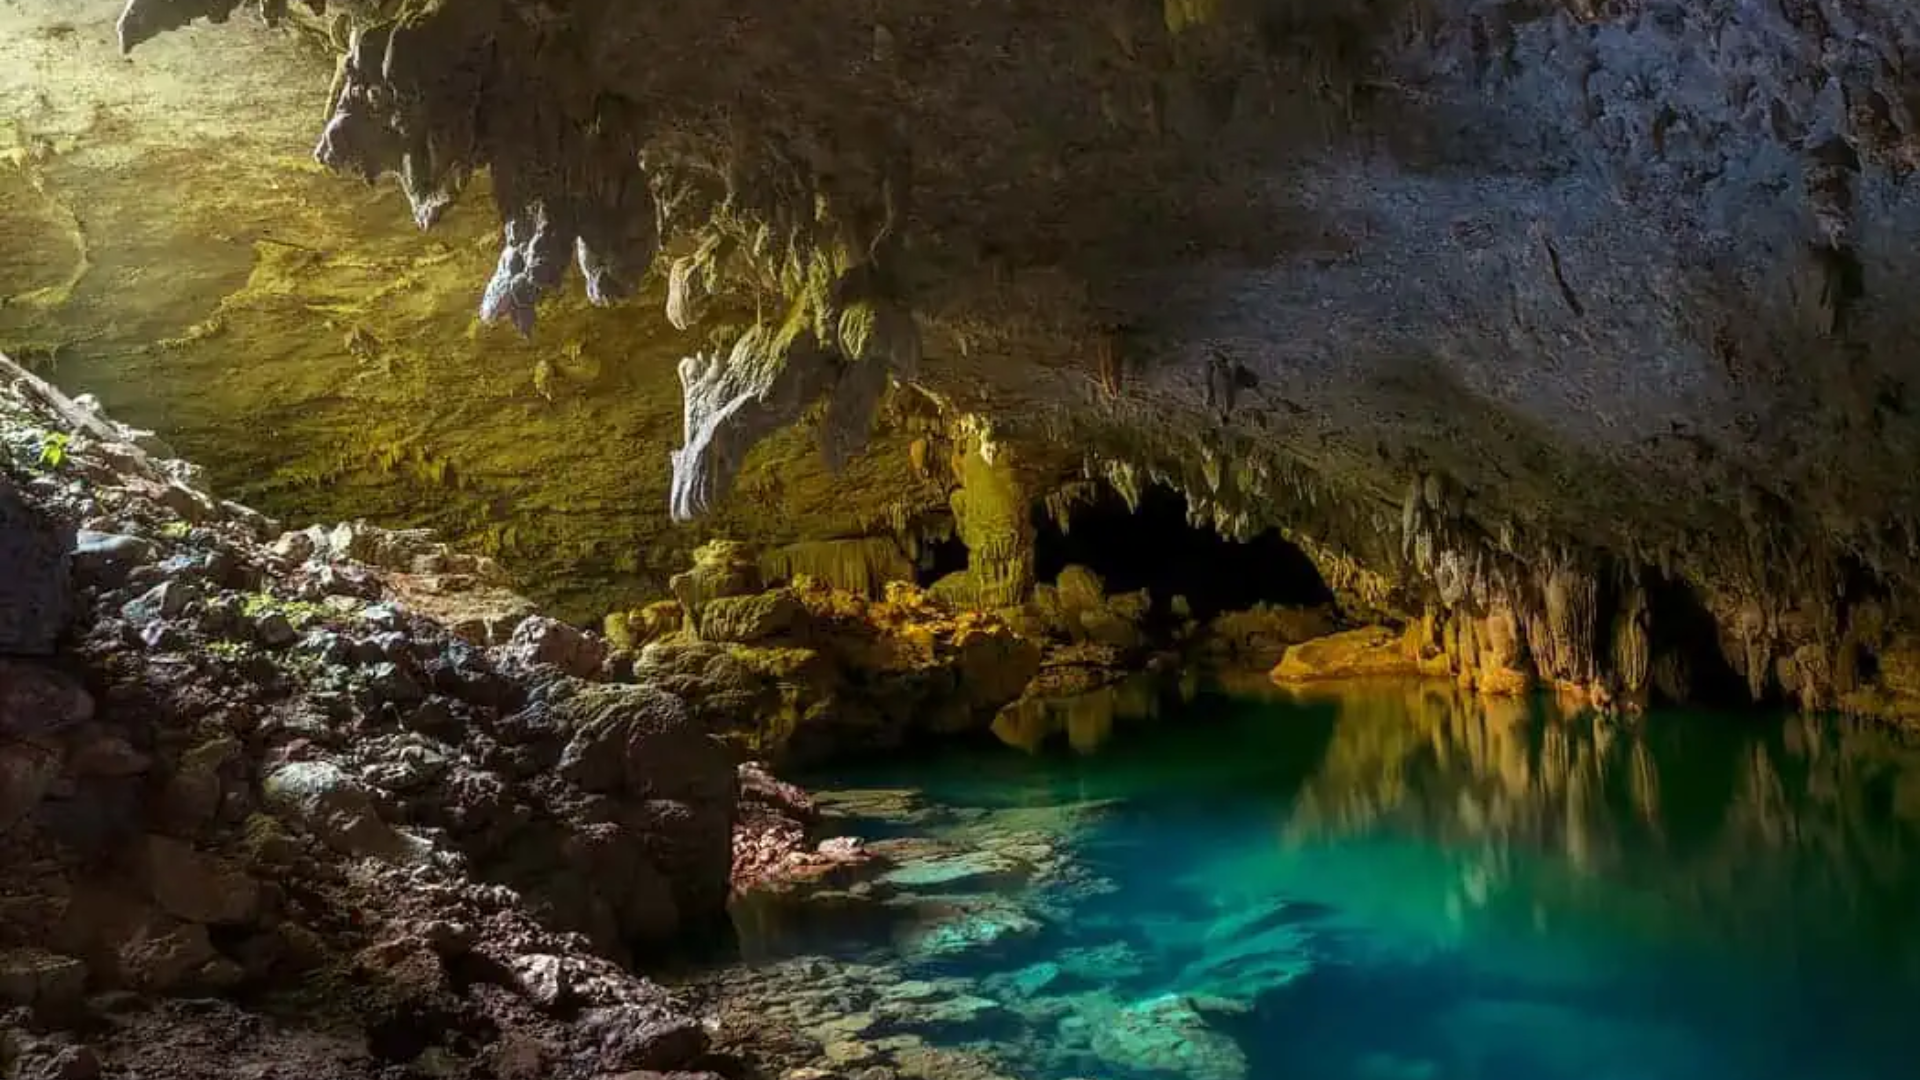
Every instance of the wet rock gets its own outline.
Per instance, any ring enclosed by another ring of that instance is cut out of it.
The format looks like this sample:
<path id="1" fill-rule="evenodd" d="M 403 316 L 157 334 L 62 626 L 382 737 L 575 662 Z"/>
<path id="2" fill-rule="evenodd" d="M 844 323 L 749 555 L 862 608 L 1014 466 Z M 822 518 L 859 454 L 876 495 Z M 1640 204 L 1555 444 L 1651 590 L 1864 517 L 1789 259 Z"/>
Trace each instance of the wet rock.
<path id="1" fill-rule="evenodd" d="M 1024 881 L 1027 868 L 992 851 L 980 850 L 940 852 L 916 858 L 901 858 L 894 846 L 874 845 L 883 854 L 892 855 L 903 864 L 884 875 L 882 881 L 902 888 L 930 892 L 963 892 L 995 890 Z"/>
<path id="2" fill-rule="evenodd" d="M 15 1005 L 58 1008 L 76 1003 L 84 996 L 89 973 L 83 961 L 34 947 L 0 950 L 0 1002 Z"/>
<path id="3" fill-rule="evenodd" d="M 544 616 L 534 616 L 521 621 L 503 651 L 507 659 L 524 667 L 552 666 L 573 677 L 587 679 L 597 675 L 606 659 L 607 651 L 605 643 L 572 626 Z"/>
<path id="4" fill-rule="evenodd" d="M 1073 1018 L 1090 1033 L 1093 1053 L 1118 1068 L 1143 1070 L 1199 1080 L 1246 1080 L 1250 1064 L 1234 1039 L 1211 1028 L 1189 1001 L 1176 995 L 1165 995 L 1115 1008 L 1098 998 L 1085 999 L 1086 1010 Z M 1062 1021 L 1063 1031 L 1070 1021 Z"/>
<path id="5" fill-rule="evenodd" d="M 74 546 L 75 530 L 56 522 L 27 503 L 12 482 L 0 476 L 0 566 L 6 569 L 0 573 L 0 655 L 45 655 L 52 652 L 68 625 L 72 615 L 69 556 Z"/>
<path id="6" fill-rule="evenodd" d="M 421 844 L 399 833 L 381 819 L 370 792 L 336 766 L 326 762 L 298 762 L 281 766 L 266 778 L 261 789 L 268 808 L 292 818 L 333 849 L 348 855 L 377 857 L 390 862 L 410 862 L 424 855 Z"/>
<path id="7" fill-rule="evenodd" d="M 145 871 L 151 895 L 164 911 L 186 921 L 211 924 L 245 924 L 254 918 L 261 907 L 261 889 L 251 877 L 179 839 L 150 834 L 145 841 Z"/>
<path id="8" fill-rule="evenodd" d="M 79 681 L 59 669 L 32 661 L 0 658 L 0 736 L 22 737 L 35 734 L 55 732 L 92 719 L 95 712 L 94 698 Z"/>
<path id="9" fill-rule="evenodd" d="M 79 531 L 72 559 L 73 574 L 82 584 L 105 589 L 117 588 L 126 582 L 128 574 L 137 566 L 152 561 L 156 553 L 153 543 L 143 538 L 126 534 L 106 533 L 83 529 Z"/>
<path id="10" fill-rule="evenodd" d="M 740 803 L 744 806 L 762 806 L 803 823 L 816 821 L 820 813 L 812 798 L 801 787 L 777 779 L 759 762 L 747 762 L 737 767 Z"/>

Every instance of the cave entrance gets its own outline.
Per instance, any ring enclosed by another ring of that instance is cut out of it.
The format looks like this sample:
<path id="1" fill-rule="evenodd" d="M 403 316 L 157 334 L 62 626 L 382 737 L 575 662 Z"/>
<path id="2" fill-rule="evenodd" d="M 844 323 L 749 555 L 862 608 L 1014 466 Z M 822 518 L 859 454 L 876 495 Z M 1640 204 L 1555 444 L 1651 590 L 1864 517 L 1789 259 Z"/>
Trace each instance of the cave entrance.
<path id="1" fill-rule="evenodd" d="M 1155 617 L 1168 617 L 1173 596 L 1185 596 L 1193 617 L 1203 621 L 1221 613 L 1265 603 L 1278 606 L 1314 606 L 1332 603 L 1332 593 L 1306 554 L 1270 529 L 1246 541 L 1229 540 L 1210 528 L 1189 525 L 1185 496 L 1162 486 L 1147 487 L 1136 510 L 1108 485 L 1101 484 L 1093 501 L 1074 505 L 1064 531 L 1041 504 L 1034 509 L 1036 581 L 1053 582 L 1067 565 L 1080 564 L 1100 574 L 1110 594 L 1150 589 Z"/>

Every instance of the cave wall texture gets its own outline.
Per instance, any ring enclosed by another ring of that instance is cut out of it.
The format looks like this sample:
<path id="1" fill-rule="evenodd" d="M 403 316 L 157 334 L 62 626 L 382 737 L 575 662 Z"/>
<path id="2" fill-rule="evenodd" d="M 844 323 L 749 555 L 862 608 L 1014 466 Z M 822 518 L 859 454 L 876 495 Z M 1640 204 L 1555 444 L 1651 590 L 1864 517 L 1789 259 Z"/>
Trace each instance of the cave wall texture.
<path id="1" fill-rule="evenodd" d="M 675 2 L 448 0 L 266 4 L 294 30 L 261 31 L 255 3 L 133 0 L 121 28 L 132 62 L 113 58 L 105 3 L 77 3 L 86 20 L 25 0 L 5 9 L 4 58 L 40 57 L 10 100 L 60 77 L 100 90 L 84 119 L 65 98 L 29 109 L 6 213 L 42 217 L 40 253 L 114 215 L 154 218 L 152 191 L 172 187 L 186 208 L 160 250 L 207 268 L 131 298 L 105 247 L 46 324 L 73 338 L 54 372 L 133 417 L 159 383 L 183 450 L 221 462 L 187 438 L 242 402 L 282 429 L 261 471 L 364 486 L 363 501 L 435 506 L 455 531 L 540 529 L 532 570 L 605 548 L 668 552 L 666 517 L 794 522 L 849 504 L 897 522 L 945 506 L 953 488 L 904 423 L 861 451 L 867 416 L 889 382 L 909 383 L 946 418 L 981 417 L 1045 479 L 1054 462 L 1131 490 L 1157 480 L 1187 492 L 1195 521 L 1238 536 L 1279 525 L 1314 555 L 1342 600 L 1414 617 L 1468 680 L 1514 668 L 1632 698 L 1727 665 L 1752 694 L 1839 705 L 1899 694 L 1912 661 L 1904 604 L 1920 582 L 1912 307 L 1900 295 L 1916 258 L 1920 11 L 1897 0 L 1142 0 Z M 379 486 L 317 459 L 369 451 L 407 470 L 447 468 L 480 487 L 460 497 Z M 413 214 L 388 185 L 343 195 L 292 149 L 314 141 L 333 172 L 398 175 Z M 175 349 L 139 345 L 138 311 L 208 313 Z M 803 480 L 810 494 L 767 516 L 771 487 Z M 57 259 L 8 289 L 63 288 Z M 804 535 L 849 535 L 873 524 L 806 522 Z M 330 96 L 309 52 L 341 56 Z M 188 82 L 187 56 L 209 56 L 219 79 Z"/>

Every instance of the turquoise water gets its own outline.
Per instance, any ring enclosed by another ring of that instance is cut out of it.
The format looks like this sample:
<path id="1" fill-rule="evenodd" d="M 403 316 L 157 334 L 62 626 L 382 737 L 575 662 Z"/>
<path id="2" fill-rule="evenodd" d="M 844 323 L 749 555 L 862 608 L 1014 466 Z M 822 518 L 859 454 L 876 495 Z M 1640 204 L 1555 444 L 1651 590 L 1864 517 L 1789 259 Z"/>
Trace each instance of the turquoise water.
<path id="1" fill-rule="evenodd" d="M 994 1075 L 1027 1078 L 1582 1080 L 1909 1080 L 1920 1068 L 1920 745 L 1876 728 L 1793 719 L 1660 714 L 1620 723 L 1535 702 L 1486 705 L 1434 686 L 1371 686 L 1316 700 L 1207 694 L 1150 720 L 1099 725 L 1099 738 L 1061 732 L 1030 753 L 1002 746 L 809 778 L 849 833 L 870 839 L 893 863 L 802 897 L 748 902 L 740 918 L 747 966 L 765 986 L 805 1000 L 784 1016 L 822 1031 L 840 1059 L 889 1062 L 908 1076 L 929 1050 L 964 1052 Z"/>

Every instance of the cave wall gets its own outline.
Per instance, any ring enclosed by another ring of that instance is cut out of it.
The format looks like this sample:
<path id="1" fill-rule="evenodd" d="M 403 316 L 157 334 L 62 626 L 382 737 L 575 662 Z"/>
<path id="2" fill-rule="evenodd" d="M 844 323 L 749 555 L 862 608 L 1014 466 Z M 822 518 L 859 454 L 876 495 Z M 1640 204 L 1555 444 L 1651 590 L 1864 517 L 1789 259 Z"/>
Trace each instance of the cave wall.
<path id="1" fill-rule="evenodd" d="M 73 393 L 92 392 L 115 416 L 162 433 L 181 453 L 206 466 L 222 493 L 291 520 L 371 518 L 393 527 L 432 526 L 457 543 L 498 556 L 528 592 L 567 618 L 596 621 L 608 610 L 659 595 L 704 538 L 732 535 L 771 546 L 809 539 L 899 534 L 904 523 L 947 506 L 946 478 L 913 468 L 907 421 L 883 421 L 872 448 L 829 476 L 806 426 L 777 434 L 748 457 L 734 498 L 701 523 L 678 525 L 667 516 L 670 453 L 683 434 L 677 360 L 704 339 L 666 324 L 658 298 L 607 316 L 575 296 L 554 299 L 534 340 L 479 323 L 473 308 L 498 251 L 499 223 L 480 203 L 456 208 L 423 239 L 399 190 L 342 181 L 312 161 L 313 134 L 324 105 L 331 61 L 313 42 L 237 15 L 228 27 L 192 29 L 147 43 L 132 64 L 114 46 L 115 0 L 0 6 L 0 348 Z"/>
<path id="2" fill-rule="evenodd" d="M 1277 526 L 1313 558 L 1345 609 L 1422 621 L 1466 678 L 1484 663 L 1632 698 L 1658 681 L 1661 584 L 1757 698 L 1831 705 L 1896 683 L 1920 561 L 1914 325 L 1900 285 L 1914 275 L 1917 12 L 1894 1 L 1412 0 L 1036 3 L 1014 9 L 895 0 L 876 8 L 735 0 L 704 6 L 467 4 L 346 3 L 327 7 L 344 65 L 322 153 L 338 171 L 398 172 L 423 219 L 465 198 L 400 264 L 418 277 L 467 275 L 466 300 L 368 342 L 346 324 L 321 329 L 378 358 L 390 338 L 477 357 L 453 395 L 496 386 L 479 415 L 567 413 L 565 390 L 661 341 L 649 374 L 680 366 L 688 455 L 675 459 L 672 506 L 725 524 L 736 459 L 819 400 L 832 418 L 822 444 L 855 463 L 896 460 L 848 441 L 887 379 L 921 384 L 949 414 L 991 417 L 998 440 L 1129 489 L 1159 477 L 1187 494 L 1192 519 L 1238 536 Z M 619 478 L 585 500 L 625 520 L 637 473 L 560 451 L 537 453 L 538 472 Z M 404 210 L 377 192 L 305 245 L 327 253 L 345 236 L 400 239 Z M 185 40 L 267 58 L 286 45 L 236 21 L 141 43 L 135 68 Z M 508 441 L 516 453 L 599 446 L 590 425 L 552 424 Z M 438 356 L 415 372 L 411 405 L 447 394 Z M 875 475 L 841 490 L 897 505 L 900 476 Z M 476 202 L 490 195 L 508 226 L 496 251 Z M 439 450 L 402 430 L 398 458 L 430 464 Z M 102 24 L 43 38 L 98 51 Z M 643 407 L 639 374 L 600 421 Z M 524 480 L 492 488 L 488 514 L 524 496 Z M 586 305 L 624 284 L 635 302 L 605 313 Z M 534 326 L 531 346 L 474 321 Z M 571 240 L 583 251 L 584 291 L 565 272 Z M 557 566 L 591 547 L 548 545 Z M 697 336 L 668 339 L 646 311 Z M 675 442 L 664 399 L 656 442 Z M 919 485 L 937 509 L 952 484 Z"/>

